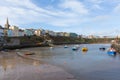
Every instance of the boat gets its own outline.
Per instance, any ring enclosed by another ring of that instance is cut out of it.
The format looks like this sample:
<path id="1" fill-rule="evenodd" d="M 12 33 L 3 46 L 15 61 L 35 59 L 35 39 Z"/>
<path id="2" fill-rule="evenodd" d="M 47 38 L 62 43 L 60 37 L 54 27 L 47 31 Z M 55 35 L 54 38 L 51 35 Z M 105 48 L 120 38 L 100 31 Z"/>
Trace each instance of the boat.
<path id="1" fill-rule="evenodd" d="M 103 50 L 103 51 L 107 48 L 103 47 L 100 47 L 99 50 Z"/>
<path id="2" fill-rule="evenodd" d="M 114 48 L 111 48 L 106 52 L 110 55 L 116 55 L 117 52 L 116 51 Z"/>
<path id="3" fill-rule="evenodd" d="M 34 55 L 36 53 L 30 52 L 26 52 L 25 55 Z"/>
<path id="4" fill-rule="evenodd" d="M 81 47 L 78 45 L 73 45 L 75 46 L 71 49 L 73 50 L 77 50 Z"/>
<path id="5" fill-rule="evenodd" d="M 79 45 L 75 45 L 72 49 L 73 50 L 77 50 L 81 47 Z"/>
<path id="6" fill-rule="evenodd" d="M 67 44 L 66 46 L 65 44 L 64 48 L 68 48 Z"/>
<path id="7" fill-rule="evenodd" d="M 78 50 L 78 49 L 79 48 L 74 46 L 72 49 L 73 51 Z"/>
<path id="8" fill-rule="evenodd" d="M 82 50 L 83 51 L 88 51 L 88 48 L 87 47 L 83 47 Z"/>
<path id="9" fill-rule="evenodd" d="M 110 55 L 116 55 L 116 52 L 114 51 L 108 51 L 107 53 Z"/>

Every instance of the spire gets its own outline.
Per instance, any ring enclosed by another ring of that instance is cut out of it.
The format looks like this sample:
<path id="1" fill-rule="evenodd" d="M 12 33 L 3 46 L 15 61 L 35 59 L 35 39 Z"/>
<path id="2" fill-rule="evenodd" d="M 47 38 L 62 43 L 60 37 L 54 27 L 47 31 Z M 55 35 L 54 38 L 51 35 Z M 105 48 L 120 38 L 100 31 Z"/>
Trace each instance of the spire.
<path id="1" fill-rule="evenodd" d="M 7 20 L 6 24 L 9 24 L 8 18 L 7 16 Z"/>
<path id="2" fill-rule="evenodd" d="M 9 29 L 10 25 L 9 24 L 8 18 L 7 16 L 6 25 L 5 23 L 5 28 Z"/>

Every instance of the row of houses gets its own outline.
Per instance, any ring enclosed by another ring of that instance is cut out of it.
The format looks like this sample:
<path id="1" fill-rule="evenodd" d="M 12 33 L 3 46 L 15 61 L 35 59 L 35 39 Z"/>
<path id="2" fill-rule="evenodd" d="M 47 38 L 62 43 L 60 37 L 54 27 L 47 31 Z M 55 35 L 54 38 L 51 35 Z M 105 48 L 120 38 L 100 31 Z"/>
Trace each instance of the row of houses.
<path id="1" fill-rule="evenodd" d="M 19 27 L 17 26 L 10 26 L 8 20 L 8 18 L 6 22 L 4 29 L 1 25 L 0 28 L 0 36 L 4 36 L 13 37 L 26 36 L 30 36 L 34 35 L 39 36 L 43 36 L 47 34 L 51 35 L 52 36 L 62 36 L 71 37 L 75 37 L 79 36 L 75 33 L 59 32 L 56 32 L 48 30 L 40 29 L 19 29 Z"/>
<path id="2" fill-rule="evenodd" d="M 8 29 L 1 27 L 0 28 L 0 36 L 4 36 L 13 37 L 26 36 L 33 36 L 34 35 L 39 36 L 43 36 L 47 34 L 51 35 L 52 36 L 62 36 L 71 37 L 75 37 L 79 36 L 75 33 L 59 32 L 56 32 L 48 30 L 40 29 L 23 29 L 25 30 L 21 29 L 20 29 L 16 26 L 10 26 L 9 29 Z"/>

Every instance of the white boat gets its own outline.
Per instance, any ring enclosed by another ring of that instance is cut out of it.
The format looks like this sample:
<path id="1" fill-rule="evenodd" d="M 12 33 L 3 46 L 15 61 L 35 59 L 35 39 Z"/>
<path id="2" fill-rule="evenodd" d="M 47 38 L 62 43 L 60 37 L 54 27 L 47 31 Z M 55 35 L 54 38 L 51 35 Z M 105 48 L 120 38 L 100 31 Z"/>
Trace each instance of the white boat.
<path id="1" fill-rule="evenodd" d="M 73 50 L 78 50 L 79 49 L 79 45 L 75 45 L 72 49 Z"/>
<path id="2" fill-rule="evenodd" d="M 66 46 L 65 44 L 64 48 L 68 48 L 67 44 Z"/>

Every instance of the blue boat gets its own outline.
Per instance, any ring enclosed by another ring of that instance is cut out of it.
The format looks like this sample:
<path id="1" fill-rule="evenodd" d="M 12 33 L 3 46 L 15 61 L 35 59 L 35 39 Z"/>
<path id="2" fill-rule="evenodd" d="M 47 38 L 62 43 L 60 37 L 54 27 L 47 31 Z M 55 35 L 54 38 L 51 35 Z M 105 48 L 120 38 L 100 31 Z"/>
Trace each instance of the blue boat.
<path id="1" fill-rule="evenodd" d="M 116 55 L 116 50 L 115 49 L 111 47 L 111 49 L 110 47 L 107 53 L 110 55 Z"/>
<path id="2" fill-rule="evenodd" d="M 116 51 L 108 51 L 107 53 L 110 55 L 116 55 Z"/>

